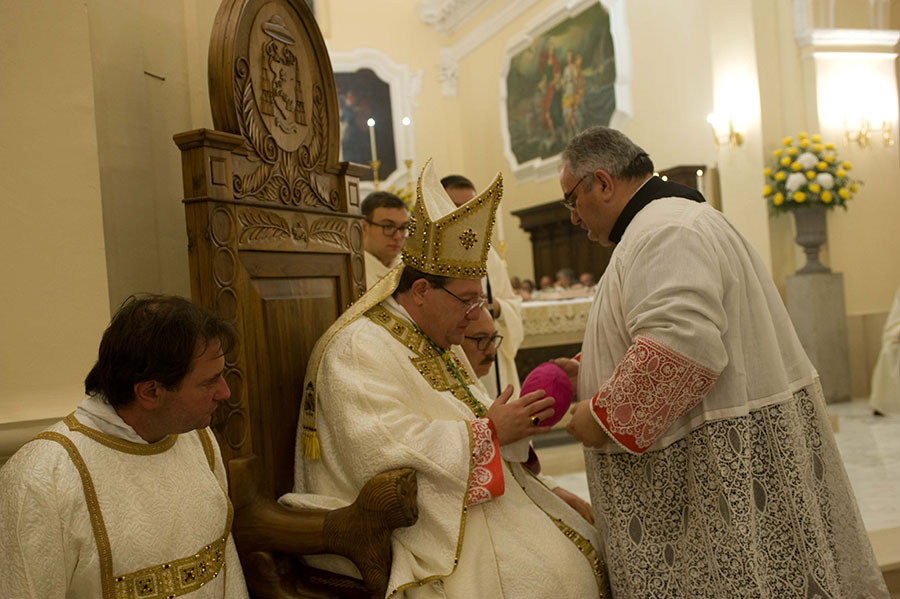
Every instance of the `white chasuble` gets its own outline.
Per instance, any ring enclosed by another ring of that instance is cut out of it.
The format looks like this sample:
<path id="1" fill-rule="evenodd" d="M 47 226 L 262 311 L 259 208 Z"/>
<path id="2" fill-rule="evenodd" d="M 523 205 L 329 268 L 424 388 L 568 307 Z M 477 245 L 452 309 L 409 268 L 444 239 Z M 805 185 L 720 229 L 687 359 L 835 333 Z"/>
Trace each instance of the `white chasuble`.
<path id="1" fill-rule="evenodd" d="M 484 416 L 492 401 L 472 383 L 459 347 L 442 355 L 414 326 L 406 311 L 390 297 L 351 322 L 332 337 L 318 367 L 316 422 L 322 458 L 304 460 L 298 437 L 296 492 L 280 499 L 285 505 L 334 507 L 351 503 L 367 480 L 385 470 L 410 466 L 416 471 L 418 484 L 418 521 L 410 527 L 395 530 L 392 537 L 392 567 L 386 596 L 411 598 L 454 597 L 557 598 L 562 589 L 573 598 L 606 597 L 605 573 L 594 528 L 519 463 L 499 458 L 492 425 Z M 358 576 L 348 561 L 338 557 L 310 559 L 312 564 Z"/>
<path id="2" fill-rule="evenodd" d="M 155 444 L 133 441 L 140 438 L 119 418 L 117 431 L 106 422 L 105 431 L 89 426 L 101 401 L 116 420 L 114 410 L 102 399 L 88 398 L 74 414 L 44 432 L 17 452 L 0 472 L 0 597 L 113 599 L 171 597 L 244 599 L 248 594 L 230 532 L 232 509 L 227 495 L 224 469 L 216 442 L 208 430 L 172 435 Z"/>
<path id="3" fill-rule="evenodd" d="M 613 593 L 617 599 L 639 598 L 826 597 L 831 599 L 887 596 L 827 419 L 819 379 L 803 350 L 766 267 L 751 246 L 715 209 L 689 200 L 664 197 L 645 206 L 628 225 L 599 284 L 585 335 L 577 396 L 591 400 L 593 416 L 611 438 L 606 449 L 585 451 L 591 496 L 605 550 Z"/>

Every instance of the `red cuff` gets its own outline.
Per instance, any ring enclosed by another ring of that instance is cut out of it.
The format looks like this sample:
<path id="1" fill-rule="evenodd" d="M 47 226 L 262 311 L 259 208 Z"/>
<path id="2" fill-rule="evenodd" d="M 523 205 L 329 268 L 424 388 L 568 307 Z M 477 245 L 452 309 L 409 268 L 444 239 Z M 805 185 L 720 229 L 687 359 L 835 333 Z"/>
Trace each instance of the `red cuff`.
<path id="1" fill-rule="evenodd" d="M 633 453 L 642 453 L 655 443 L 675 421 L 701 401 L 720 375 L 709 370 L 678 353 L 646 337 L 638 337 L 617 366 L 611 378 L 607 380 L 591 401 L 592 410 L 602 426 L 623 448 Z"/>
<path id="2" fill-rule="evenodd" d="M 580 352 L 574 356 L 573 359 L 578 362 L 580 363 L 581 361 L 582 356 L 582 352 Z"/>
<path id="3" fill-rule="evenodd" d="M 471 421 L 473 440 L 473 464 L 467 502 L 470 506 L 499 497 L 504 493 L 505 487 L 499 443 L 494 423 L 489 418 L 479 418 Z"/>

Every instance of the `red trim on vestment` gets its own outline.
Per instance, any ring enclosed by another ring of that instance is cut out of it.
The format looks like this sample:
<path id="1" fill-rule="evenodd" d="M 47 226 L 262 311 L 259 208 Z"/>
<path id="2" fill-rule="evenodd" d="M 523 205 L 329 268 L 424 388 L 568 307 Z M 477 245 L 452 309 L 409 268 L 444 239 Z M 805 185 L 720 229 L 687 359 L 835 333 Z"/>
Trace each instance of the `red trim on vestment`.
<path id="1" fill-rule="evenodd" d="M 607 380 L 591 401 L 593 413 L 608 434 L 630 453 L 642 453 L 655 443 L 675 421 L 701 401 L 720 375 L 647 337 L 638 337 L 617 366 L 611 378 Z"/>
<path id="2" fill-rule="evenodd" d="M 478 418 L 471 422 L 474 443 L 473 447 L 473 465 L 467 503 L 470 506 L 499 497 L 505 492 L 505 485 L 500 448 L 494 423 L 488 418 Z"/>

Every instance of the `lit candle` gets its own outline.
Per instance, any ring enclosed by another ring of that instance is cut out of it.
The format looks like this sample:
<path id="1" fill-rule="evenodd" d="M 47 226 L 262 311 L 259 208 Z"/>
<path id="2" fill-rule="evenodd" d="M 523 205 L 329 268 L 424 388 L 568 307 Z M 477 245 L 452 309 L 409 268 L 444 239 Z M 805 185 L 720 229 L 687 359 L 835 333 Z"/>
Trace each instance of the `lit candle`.
<path id="1" fill-rule="evenodd" d="M 406 152 L 407 156 L 411 159 L 413 158 L 413 147 L 411 129 L 411 119 L 407 116 L 402 118 L 402 123 L 404 127 L 405 134 Z"/>
<path id="2" fill-rule="evenodd" d="M 372 162 L 377 161 L 376 142 L 374 126 L 375 128 L 375 121 L 372 117 L 367 120 L 367 124 L 369 128 L 369 135 L 370 141 Z"/>

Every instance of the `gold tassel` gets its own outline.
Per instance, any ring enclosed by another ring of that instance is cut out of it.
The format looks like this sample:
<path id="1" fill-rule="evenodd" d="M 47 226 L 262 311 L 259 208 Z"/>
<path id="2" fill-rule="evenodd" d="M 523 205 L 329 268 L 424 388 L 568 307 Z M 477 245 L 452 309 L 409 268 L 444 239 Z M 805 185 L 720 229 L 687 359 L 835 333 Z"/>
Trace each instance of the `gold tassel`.
<path id="1" fill-rule="evenodd" d="M 304 428 L 302 435 L 303 453 L 305 458 L 311 460 L 317 460 L 321 458 L 321 451 L 316 429 L 308 429 Z"/>

